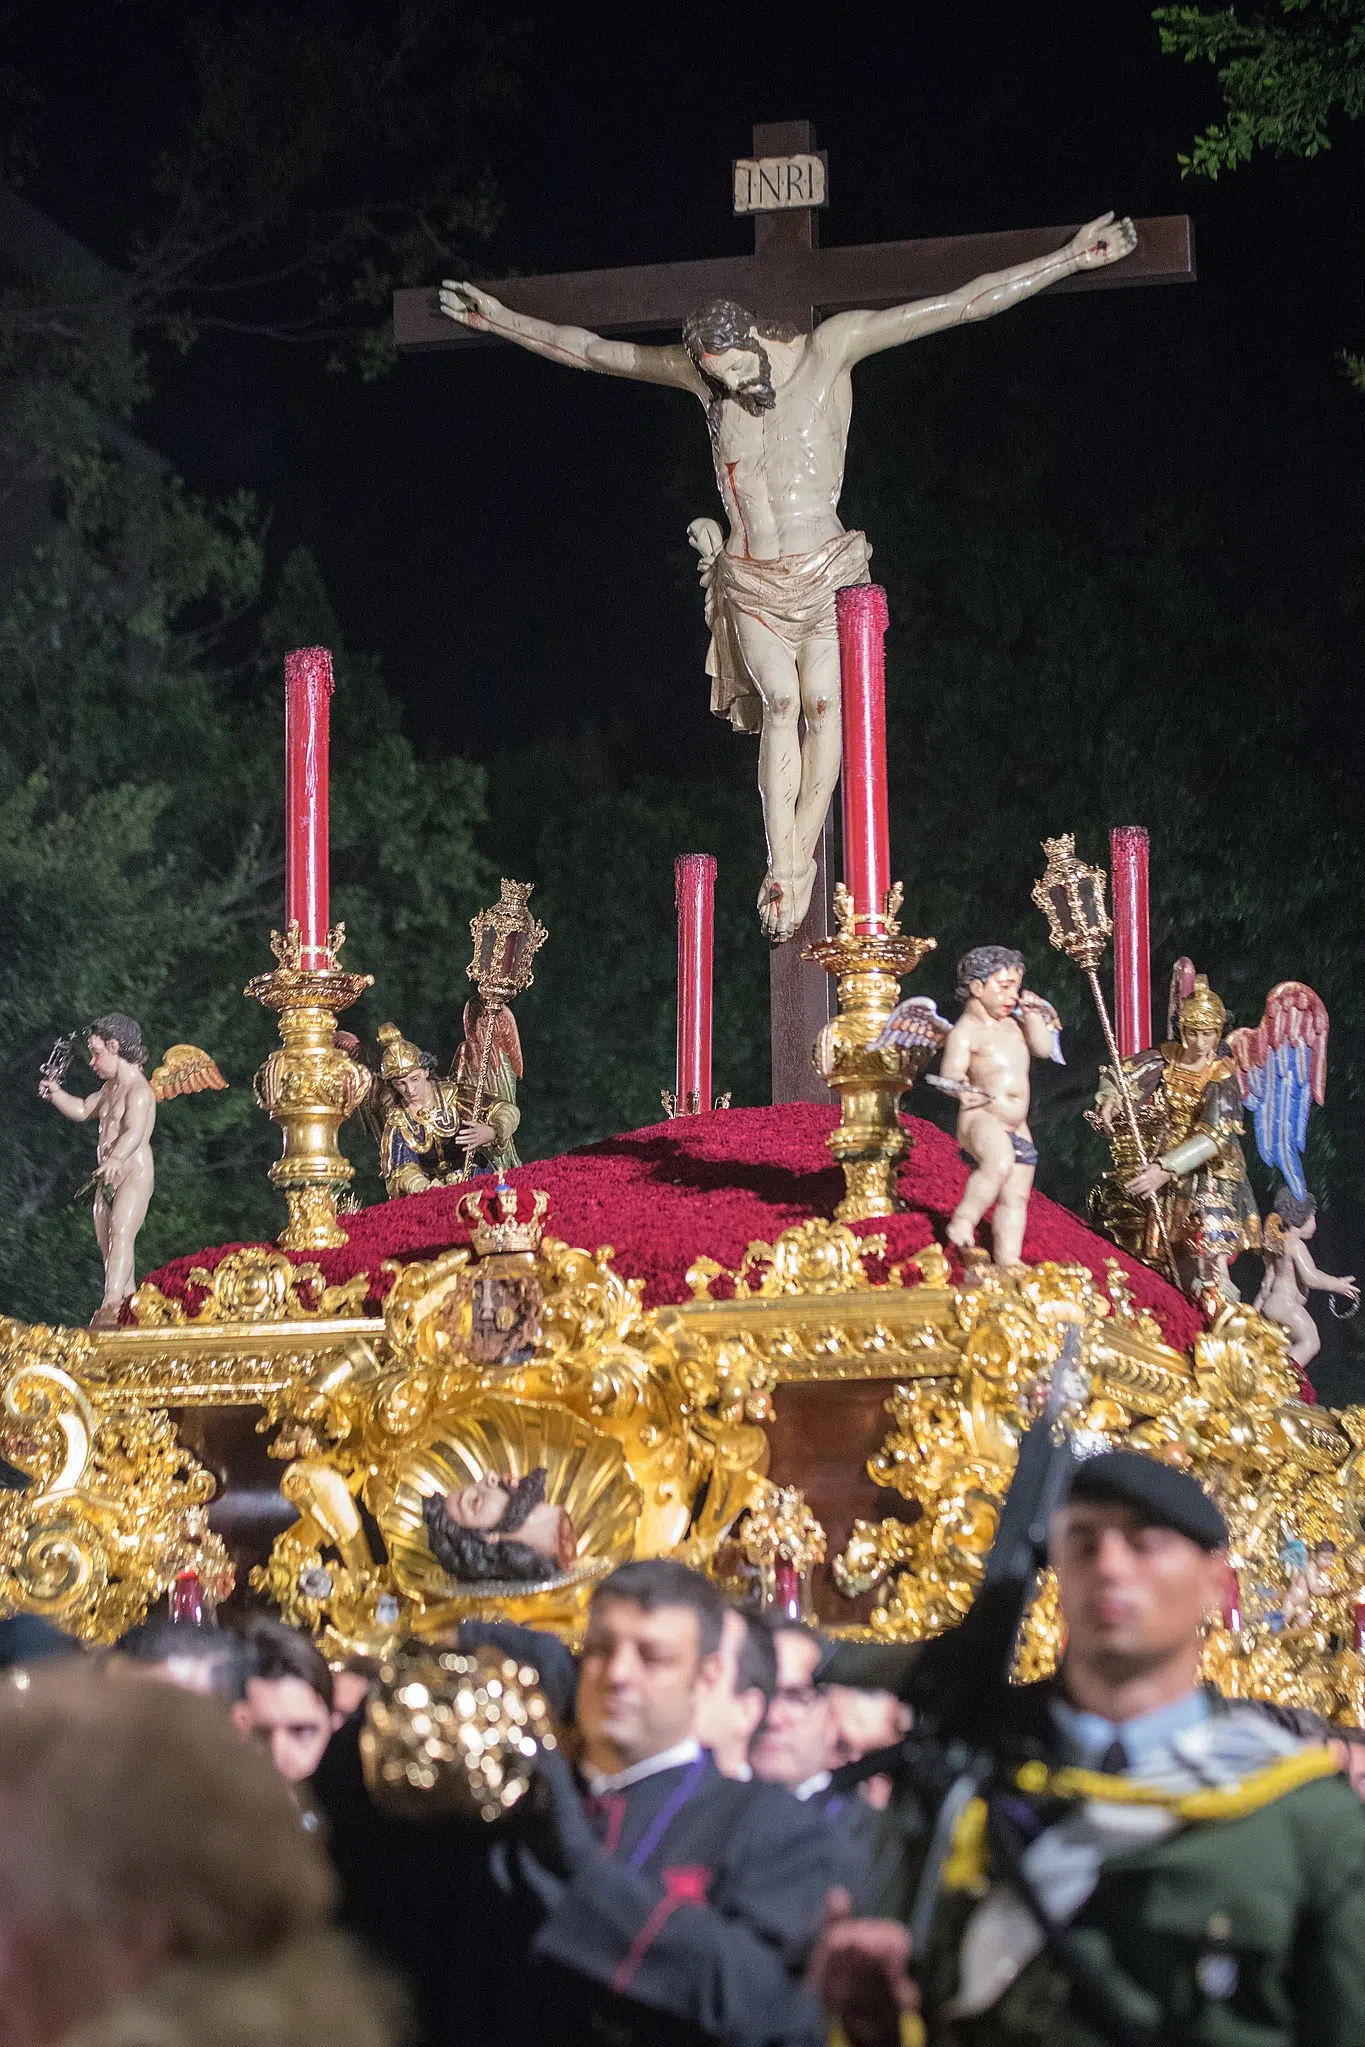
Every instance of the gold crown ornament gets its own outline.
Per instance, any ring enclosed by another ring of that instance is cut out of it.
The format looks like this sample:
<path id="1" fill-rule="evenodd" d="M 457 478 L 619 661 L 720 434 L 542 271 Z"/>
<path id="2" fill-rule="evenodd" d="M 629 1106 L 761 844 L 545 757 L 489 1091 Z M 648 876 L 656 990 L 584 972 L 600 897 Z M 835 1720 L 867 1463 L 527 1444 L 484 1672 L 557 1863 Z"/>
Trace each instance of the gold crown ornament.
<path id="1" fill-rule="evenodd" d="M 471 1245 L 478 1257 L 513 1252 L 534 1252 L 539 1248 L 549 1203 L 548 1193 L 534 1189 L 532 1212 L 524 1218 L 519 1218 L 517 1189 L 501 1183 L 491 1192 L 479 1191 L 464 1195 L 458 1204 L 457 1213 L 469 1225 Z"/>
<path id="2" fill-rule="evenodd" d="M 1192 991 L 1180 1004 L 1178 1014 L 1179 1029 L 1182 1037 L 1188 1032 L 1215 1029 L 1221 1038 L 1226 1022 L 1226 1010 L 1222 1001 L 1210 987 L 1206 975 L 1196 974 Z"/>

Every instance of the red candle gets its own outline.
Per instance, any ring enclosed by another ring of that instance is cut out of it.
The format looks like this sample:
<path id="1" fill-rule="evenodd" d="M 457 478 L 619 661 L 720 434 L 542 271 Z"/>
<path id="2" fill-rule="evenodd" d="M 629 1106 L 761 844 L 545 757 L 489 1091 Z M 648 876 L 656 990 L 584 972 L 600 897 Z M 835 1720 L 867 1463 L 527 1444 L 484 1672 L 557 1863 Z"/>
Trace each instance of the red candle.
<path id="1" fill-rule="evenodd" d="M 675 897 L 677 912 L 677 990 L 676 1109 L 679 1114 L 698 1113 L 712 1106 L 712 1007 L 716 858 L 708 854 L 687 854 L 675 858 Z"/>
<path id="2" fill-rule="evenodd" d="M 791 1559 L 779 1554 L 774 1563 L 774 1602 L 782 1619 L 798 1622 L 802 1619 L 802 1608 L 800 1571 Z"/>
<path id="3" fill-rule="evenodd" d="M 325 648 L 292 650 L 285 659 L 286 687 L 286 925 L 297 921 L 301 944 L 301 965 L 306 968 L 326 967 L 329 926 L 329 848 L 328 793 L 330 700 L 333 688 L 331 655 Z"/>
<path id="4" fill-rule="evenodd" d="M 1229 1632 L 1240 1633 L 1242 1629 L 1242 1612 L 1239 1574 L 1230 1563 L 1227 1570 L 1222 1606 L 1223 1625 Z"/>
<path id="5" fill-rule="evenodd" d="M 1125 1058 L 1148 1048 L 1152 1043 L 1151 1026 L 1149 905 L 1149 840 L 1146 828 L 1126 825 L 1111 830 L 1114 962 L 1115 1026 L 1120 1053 Z"/>
<path id="6" fill-rule="evenodd" d="M 842 588 L 836 594 L 841 674 L 843 765 L 842 769 L 844 881 L 853 897 L 855 925 L 864 930 L 880 928 L 890 881 L 886 750 L 884 637 L 890 620 L 884 588 L 864 585 Z"/>
<path id="7" fill-rule="evenodd" d="M 176 1575 L 169 1597 L 169 1618 L 175 1624 L 201 1626 L 204 1621 L 204 1598 L 202 1586 L 197 1572 L 191 1568 L 185 1568 Z"/>

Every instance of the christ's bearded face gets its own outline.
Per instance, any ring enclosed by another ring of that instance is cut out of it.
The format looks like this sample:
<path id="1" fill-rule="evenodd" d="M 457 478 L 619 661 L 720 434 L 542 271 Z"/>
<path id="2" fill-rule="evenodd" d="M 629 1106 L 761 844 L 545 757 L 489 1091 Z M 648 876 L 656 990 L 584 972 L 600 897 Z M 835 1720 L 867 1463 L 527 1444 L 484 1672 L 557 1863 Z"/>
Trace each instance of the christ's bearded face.
<path id="1" fill-rule="evenodd" d="M 725 396 L 732 397 L 749 413 L 757 415 L 772 408 L 776 402 L 776 392 L 772 378 L 771 359 L 753 332 L 745 345 L 732 347 L 715 354 L 707 353 L 700 356 L 699 367 L 704 377 Z"/>
<path id="2" fill-rule="evenodd" d="M 446 1497 L 447 1512 L 458 1527 L 489 1533 L 497 1527 L 509 1503 L 509 1492 L 496 1475 L 487 1474 Z"/>

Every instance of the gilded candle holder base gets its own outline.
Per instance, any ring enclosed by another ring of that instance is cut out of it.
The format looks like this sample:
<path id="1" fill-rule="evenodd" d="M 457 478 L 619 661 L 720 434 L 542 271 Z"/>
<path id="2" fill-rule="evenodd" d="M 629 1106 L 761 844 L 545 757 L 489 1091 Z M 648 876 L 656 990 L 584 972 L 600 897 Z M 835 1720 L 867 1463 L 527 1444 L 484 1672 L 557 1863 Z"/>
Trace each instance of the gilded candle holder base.
<path id="1" fill-rule="evenodd" d="M 335 964 L 344 936 L 344 925 L 329 933 L 326 967 L 306 970 L 301 965 L 298 923 L 291 923 L 284 937 L 272 932 L 271 945 L 279 964 L 273 972 L 254 978 L 243 992 L 276 1014 L 282 1045 L 269 1055 L 253 1080 L 256 1099 L 283 1131 L 283 1151 L 268 1176 L 285 1197 L 289 1219 L 276 1244 L 286 1251 L 314 1251 L 340 1247 L 349 1237 L 338 1221 L 338 1197 L 355 1173 L 338 1148 L 338 1127 L 364 1100 L 372 1083 L 368 1071 L 335 1046 L 337 1016 L 373 984 L 373 976 L 347 973 Z"/>
<path id="2" fill-rule="evenodd" d="M 901 935 L 896 916 L 903 894 L 899 883 L 888 892 L 883 913 L 872 930 L 857 928 L 852 900 L 841 883 L 835 890 L 836 935 L 809 945 L 803 954 L 837 977 L 839 1013 L 821 1032 L 811 1053 L 816 1070 L 840 1099 L 840 1121 L 826 1142 L 844 1172 L 846 1192 L 834 1215 L 844 1223 L 891 1215 L 907 1206 L 896 1193 L 896 1173 L 910 1143 L 899 1122 L 899 1100 L 934 1054 L 931 1047 L 906 1052 L 877 1043 L 900 997 L 900 977 L 913 969 L 937 941 Z"/>

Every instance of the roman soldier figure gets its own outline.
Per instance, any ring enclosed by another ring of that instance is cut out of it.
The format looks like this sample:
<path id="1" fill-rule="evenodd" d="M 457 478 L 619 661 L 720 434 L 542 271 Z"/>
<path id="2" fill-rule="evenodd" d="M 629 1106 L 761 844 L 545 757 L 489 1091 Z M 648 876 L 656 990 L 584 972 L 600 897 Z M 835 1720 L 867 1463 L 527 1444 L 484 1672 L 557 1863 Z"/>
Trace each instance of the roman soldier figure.
<path id="1" fill-rule="evenodd" d="M 512 1139 L 521 1116 L 514 1100 L 509 1100 L 501 1064 L 488 1064 L 480 1087 L 473 1075 L 447 1079 L 435 1074 L 427 1057 L 390 1022 L 378 1031 L 381 1046 L 380 1079 L 391 1092 L 392 1104 L 385 1117 L 380 1143 L 380 1167 L 390 1199 L 465 1180 L 475 1171 L 504 1171 L 518 1162 Z"/>
<path id="2" fill-rule="evenodd" d="M 1150 1164 L 1141 1165 L 1124 1121 L 1119 1080 L 1111 1068 L 1102 1071 L 1094 1119 L 1110 1139 L 1116 1166 L 1096 1187 L 1091 1204 L 1093 1218 L 1123 1248 L 1155 1264 L 1161 1257 L 1150 1196 L 1155 1195 L 1182 1288 L 1194 1298 L 1238 1299 L 1228 1268 L 1239 1252 L 1260 1248 L 1260 1220 L 1247 1175 L 1243 1147 L 1243 1108 L 1235 1061 L 1223 1049 L 1226 1008 L 1203 975 L 1196 975 L 1177 1012 L 1179 1040 L 1144 1050 L 1123 1061 L 1123 1073 L 1136 1108 Z"/>

